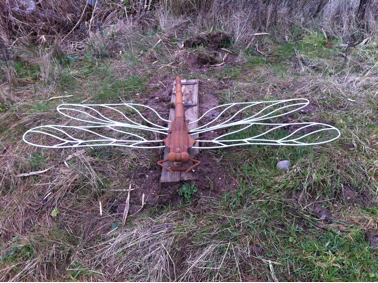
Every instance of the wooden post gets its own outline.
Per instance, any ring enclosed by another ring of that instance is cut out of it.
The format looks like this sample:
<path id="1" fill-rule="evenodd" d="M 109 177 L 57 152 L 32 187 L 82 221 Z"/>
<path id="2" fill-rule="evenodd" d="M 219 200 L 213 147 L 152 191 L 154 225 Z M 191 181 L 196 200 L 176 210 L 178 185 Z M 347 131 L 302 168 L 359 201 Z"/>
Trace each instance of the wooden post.
<path id="1" fill-rule="evenodd" d="M 181 80 L 182 84 L 183 101 L 185 108 L 185 118 L 187 122 L 191 122 L 197 120 L 199 117 L 199 105 L 198 86 L 199 80 Z M 162 172 L 160 182 L 163 186 L 167 186 L 186 180 L 196 180 L 196 174 L 192 172 L 185 173 L 185 171 L 174 171 L 174 173 L 171 173 L 164 168 L 162 168 Z M 163 164 L 168 167 L 177 166 L 182 166 L 189 167 L 193 164 L 190 161 L 182 164 L 178 163 L 172 163 L 168 161 Z M 175 98 L 176 90 L 175 82 L 174 80 L 171 101 L 172 104 L 175 105 L 176 96 Z M 190 148 L 189 151 L 190 157 L 193 158 L 199 153 L 199 149 L 194 149 Z M 171 107 L 170 111 L 169 120 L 173 121 L 175 117 L 175 109 Z M 164 153 L 164 159 L 167 159 L 169 148 L 165 148 Z M 190 130 L 197 127 L 197 123 L 188 125 Z M 193 135 L 192 138 L 197 138 L 199 135 Z M 170 127 L 170 124 L 167 126 Z"/>

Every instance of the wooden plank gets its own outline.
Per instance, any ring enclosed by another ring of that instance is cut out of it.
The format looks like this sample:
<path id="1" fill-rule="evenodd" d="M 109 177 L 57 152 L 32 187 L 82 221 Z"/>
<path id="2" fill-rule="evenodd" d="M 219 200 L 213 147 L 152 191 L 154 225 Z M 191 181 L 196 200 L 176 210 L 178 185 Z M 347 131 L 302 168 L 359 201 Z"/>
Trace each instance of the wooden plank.
<path id="1" fill-rule="evenodd" d="M 199 116 L 199 106 L 198 85 L 199 81 L 194 79 L 190 80 L 181 80 L 182 84 L 182 88 L 183 98 L 184 105 L 189 105 L 185 107 L 185 118 L 187 122 L 191 122 L 197 120 Z M 162 172 L 160 181 L 162 185 L 170 185 L 186 180 L 195 180 L 196 178 L 195 174 L 192 172 L 185 173 L 185 171 L 174 171 L 174 173 L 171 173 L 164 168 L 162 168 Z M 182 166 L 189 167 L 193 164 L 191 161 L 184 163 L 172 163 L 168 161 L 163 164 L 168 167 L 177 166 Z M 172 105 L 175 105 L 176 97 L 175 98 L 176 90 L 175 82 L 174 80 L 171 101 Z M 199 149 L 194 149 L 190 148 L 189 151 L 190 157 L 193 158 L 199 153 Z M 175 117 L 175 109 L 171 107 L 170 111 L 169 120 L 173 121 Z M 169 148 L 165 148 L 164 155 L 164 159 L 167 159 Z M 189 129 L 197 128 L 197 123 L 192 123 L 194 124 L 189 125 Z M 199 135 L 193 135 L 193 138 L 197 138 Z M 183 84 L 185 83 L 191 83 L 189 84 Z M 170 124 L 167 126 L 170 127 Z"/>

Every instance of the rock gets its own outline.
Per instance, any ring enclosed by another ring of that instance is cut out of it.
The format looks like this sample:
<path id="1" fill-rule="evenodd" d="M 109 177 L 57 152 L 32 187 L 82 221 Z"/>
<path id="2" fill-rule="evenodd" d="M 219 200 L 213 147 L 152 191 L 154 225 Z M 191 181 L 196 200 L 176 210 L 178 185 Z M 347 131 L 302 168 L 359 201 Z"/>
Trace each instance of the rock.
<path id="1" fill-rule="evenodd" d="M 291 164 L 289 160 L 282 160 L 284 161 L 279 161 L 276 166 L 278 168 L 276 169 L 283 170 L 288 170 L 290 168 Z"/>

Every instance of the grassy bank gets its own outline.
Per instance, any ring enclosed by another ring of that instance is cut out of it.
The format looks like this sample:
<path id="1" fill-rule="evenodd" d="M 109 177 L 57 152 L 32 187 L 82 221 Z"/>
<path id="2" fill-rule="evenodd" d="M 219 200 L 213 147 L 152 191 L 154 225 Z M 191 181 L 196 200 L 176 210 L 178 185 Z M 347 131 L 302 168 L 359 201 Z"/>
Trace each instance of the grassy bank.
<path id="1" fill-rule="evenodd" d="M 311 17 L 321 1 L 304 1 L 301 7 L 291 7 L 289 1 L 259 1 L 259 10 L 246 8 L 249 1 L 240 1 L 239 5 L 217 5 L 215 1 L 187 1 L 184 6 L 175 5 L 176 1 L 130 1 L 122 10 L 111 4 L 95 8 L 82 2 L 55 35 L 49 30 L 17 30 L 37 38 L 24 40 L 8 26 L 7 33 L 2 32 L 0 108 L 0 279 L 4 281 L 80 281 L 84 280 L 177 281 L 355 281 L 376 281 L 378 276 L 377 255 L 378 239 L 377 174 L 377 73 L 378 39 L 372 32 L 377 21 L 368 13 L 365 18 L 366 29 L 360 29 L 352 16 L 339 20 L 358 8 L 358 4 L 327 4 L 314 21 Z M 148 104 L 164 114 L 168 111 L 171 86 L 176 75 L 200 80 L 200 100 L 220 104 L 232 101 L 255 101 L 304 97 L 312 104 L 295 116 L 295 120 L 325 122 L 339 128 L 343 134 L 337 141 L 321 146 L 298 148 L 257 146 L 201 151 L 199 158 L 203 163 L 197 172 L 208 177 L 196 182 L 165 188 L 159 186 L 160 169 L 157 165 L 161 152 L 120 148 L 42 149 L 27 145 L 21 139 L 26 129 L 45 124 L 63 124 L 68 121 L 54 109 L 61 103 L 116 103 L 129 101 Z M 276 162 L 290 159 L 292 166 L 287 172 L 276 169 Z M 122 221 L 129 189 L 131 187 L 129 215 L 124 226 Z M 54 6 L 57 14 L 62 8 Z M 45 33 L 47 42 L 40 39 Z"/>

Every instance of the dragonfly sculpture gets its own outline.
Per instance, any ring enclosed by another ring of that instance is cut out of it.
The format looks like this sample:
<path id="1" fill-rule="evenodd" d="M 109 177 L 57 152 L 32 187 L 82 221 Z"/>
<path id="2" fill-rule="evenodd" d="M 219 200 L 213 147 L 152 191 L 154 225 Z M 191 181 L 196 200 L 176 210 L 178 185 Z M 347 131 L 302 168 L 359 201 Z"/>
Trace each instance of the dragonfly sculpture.
<path id="1" fill-rule="evenodd" d="M 63 104 L 56 107 L 59 113 L 71 119 L 69 125 L 45 125 L 36 127 L 29 130 L 23 135 L 23 140 L 30 145 L 47 148 L 68 148 L 110 146 L 117 146 L 133 148 L 160 148 L 169 147 L 168 159 L 158 161 L 159 165 L 169 171 L 176 170 L 183 170 L 187 172 L 200 165 L 200 161 L 190 158 L 188 151 L 191 148 L 212 149 L 246 145 L 304 146 L 324 144 L 335 140 L 340 137 L 340 131 L 332 125 L 315 122 L 287 122 L 284 116 L 289 115 L 293 116 L 310 103 L 307 99 L 300 98 L 270 101 L 230 103 L 214 107 L 206 112 L 198 119 L 189 123 L 185 119 L 181 79 L 176 77 L 176 94 L 175 119 L 171 121 L 160 116 L 157 111 L 146 105 L 134 103 L 106 104 Z M 169 168 L 162 163 L 167 161 L 174 162 L 184 162 L 191 161 L 195 163 L 188 168 L 176 167 Z M 189 125 L 196 122 L 199 126 L 189 131 Z M 212 138 L 208 139 L 207 133 L 211 133 Z M 194 140 L 193 135 L 200 135 Z M 170 128 L 167 123 L 171 123 Z"/>

